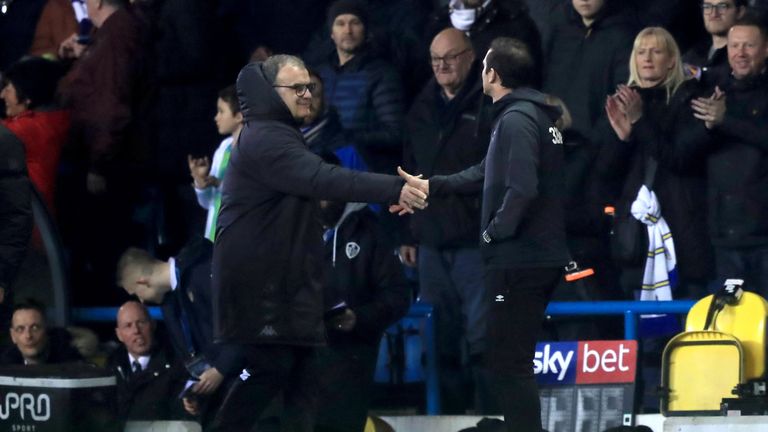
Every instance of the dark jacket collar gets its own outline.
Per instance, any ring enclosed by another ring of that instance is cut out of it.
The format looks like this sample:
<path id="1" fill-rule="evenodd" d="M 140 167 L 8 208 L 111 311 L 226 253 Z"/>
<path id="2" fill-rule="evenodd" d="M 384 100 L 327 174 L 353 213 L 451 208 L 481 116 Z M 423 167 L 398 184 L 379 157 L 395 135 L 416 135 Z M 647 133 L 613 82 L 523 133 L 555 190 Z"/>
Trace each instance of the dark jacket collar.
<path id="1" fill-rule="evenodd" d="M 553 123 L 562 115 L 561 109 L 557 106 L 551 105 L 546 102 L 546 95 L 534 89 L 526 87 L 522 87 L 516 89 L 503 97 L 494 103 L 491 109 L 494 117 L 495 118 L 514 103 L 523 101 L 532 103 L 540 108 L 546 113 Z"/>

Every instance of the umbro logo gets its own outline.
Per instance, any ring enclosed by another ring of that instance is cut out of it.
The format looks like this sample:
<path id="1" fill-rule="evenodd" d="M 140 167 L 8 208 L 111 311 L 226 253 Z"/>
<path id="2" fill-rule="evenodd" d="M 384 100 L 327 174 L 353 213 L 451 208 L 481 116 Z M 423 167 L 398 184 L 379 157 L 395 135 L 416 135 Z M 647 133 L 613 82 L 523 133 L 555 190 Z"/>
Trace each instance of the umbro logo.
<path id="1" fill-rule="evenodd" d="M 278 334 L 274 328 L 270 325 L 265 325 L 259 334 L 259 336 L 263 336 L 272 337 L 279 335 Z"/>
<path id="2" fill-rule="evenodd" d="M 495 301 L 498 302 L 504 302 L 505 300 L 504 296 L 502 295 L 496 295 L 495 297 Z"/>

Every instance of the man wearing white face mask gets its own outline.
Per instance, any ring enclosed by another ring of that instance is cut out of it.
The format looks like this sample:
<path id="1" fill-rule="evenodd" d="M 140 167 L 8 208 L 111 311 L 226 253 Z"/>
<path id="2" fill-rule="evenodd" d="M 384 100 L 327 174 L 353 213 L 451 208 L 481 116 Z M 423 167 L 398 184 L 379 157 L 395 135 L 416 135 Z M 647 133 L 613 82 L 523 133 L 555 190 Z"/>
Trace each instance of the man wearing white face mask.
<path id="1" fill-rule="evenodd" d="M 536 64 L 537 77 L 541 75 L 541 40 L 539 31 L 536 25 L 529 15 L 527 6 L 523 0 L 449 0 L 447 5 L 437 10 L 430 18 L 427 28 L 427 40 L 432 40 L 437 33 L 448 27 L 453 27 L 466 33 L 471 39 L 475 53 L 485 53 L 494 39 L 498 37 L 507 37 L 517 39 L 525 43 L 530 51 Z"/>

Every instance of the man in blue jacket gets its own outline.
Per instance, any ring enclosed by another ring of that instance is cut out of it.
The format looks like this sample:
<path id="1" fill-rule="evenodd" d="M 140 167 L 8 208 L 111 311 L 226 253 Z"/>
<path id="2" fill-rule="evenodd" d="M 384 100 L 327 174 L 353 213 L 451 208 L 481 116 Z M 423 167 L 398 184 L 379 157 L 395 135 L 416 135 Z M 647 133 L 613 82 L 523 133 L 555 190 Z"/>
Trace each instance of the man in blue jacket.
<path id="1" fill-rule="evenodd" d="M 483 188 L 480 247 L 485 266 L 485 279 L 490 305 L 488 320 L 486 362 L 497 389 L 498 402 L 502 409 L 508 430 L 518 432 L 541 432 L 539 395 L 532 368 L 535 346 L 547 304 L 569 258 L 566 243 L 562 192 L 564 188 L 562 136 L 554 123 L 560 116 L 560 110 L 546 103 L 544 94 L 530 88 L 535 78 L 534 60 L 526 46 L 515 39 L 497 38 L 485 56 L 482 76 L 484 93 L 492 98 L 497 115 L 486 157 L 481 163 L 453 175 L 433 177 L 427 181 L 401 172 L 408 183 L 435 196 L 470 193 Z"/>

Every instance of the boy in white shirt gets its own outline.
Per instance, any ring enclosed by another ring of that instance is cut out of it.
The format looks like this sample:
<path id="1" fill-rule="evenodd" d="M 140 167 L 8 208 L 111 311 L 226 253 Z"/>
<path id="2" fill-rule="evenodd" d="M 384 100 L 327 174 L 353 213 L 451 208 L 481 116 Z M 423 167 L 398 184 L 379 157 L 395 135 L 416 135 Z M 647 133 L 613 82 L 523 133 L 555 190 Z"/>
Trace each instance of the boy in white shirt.
<path id="1" fill-rule="evenodd" d="M 200 206 L 208 210 L 204 236 L 213 242 L 215 238 L 216 222 L 221 201 L 221 193 L 220 184 L 224 177 L 229 161 L 231 149 L 236 142 L 243 125 L 243 117 L 241 113 L 235 87 L 230 85 L 219 92 L 217 103 L 217 113 L 214 119 L 216 123 L 219 134 L 228 136 L 220 144 L 214 154 L 212 164 L 208 157 L 194 158 L 188 155 L 190 173 L 194 180 L 193 186 Z"/>

